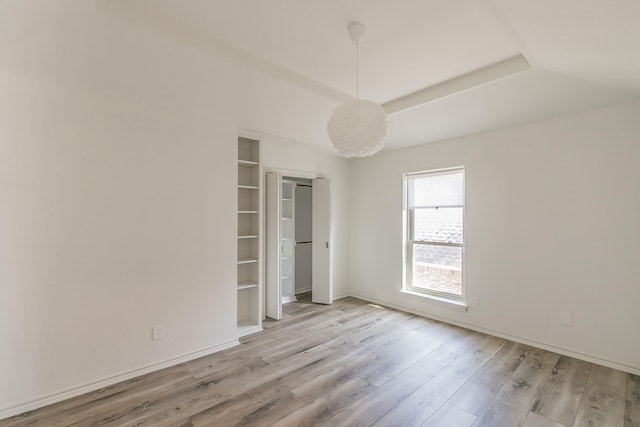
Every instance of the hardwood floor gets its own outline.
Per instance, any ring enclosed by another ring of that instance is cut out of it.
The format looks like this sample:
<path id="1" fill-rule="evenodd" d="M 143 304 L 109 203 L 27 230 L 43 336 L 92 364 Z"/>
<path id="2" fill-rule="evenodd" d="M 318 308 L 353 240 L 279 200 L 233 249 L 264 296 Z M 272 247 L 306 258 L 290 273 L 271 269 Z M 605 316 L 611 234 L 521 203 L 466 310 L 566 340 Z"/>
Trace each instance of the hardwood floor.
<path id="1" fill-rule="evenodd" d="M 347 297 L 330 306 L 314 305 L 304 300 L 286 305 L 284 320 L 265 322 L 265 331 L 243 338 L 241 345 L 216 354 L 160 371 L 12 418 L 0 421 L 0 426 L 182 426 L 187 427 L 249 425 L 302 426 L 502 426 L 549 427 L 588 426 L 625 427 L 640 426 L 640 377 L 491 336 L 433 321 Z"/>

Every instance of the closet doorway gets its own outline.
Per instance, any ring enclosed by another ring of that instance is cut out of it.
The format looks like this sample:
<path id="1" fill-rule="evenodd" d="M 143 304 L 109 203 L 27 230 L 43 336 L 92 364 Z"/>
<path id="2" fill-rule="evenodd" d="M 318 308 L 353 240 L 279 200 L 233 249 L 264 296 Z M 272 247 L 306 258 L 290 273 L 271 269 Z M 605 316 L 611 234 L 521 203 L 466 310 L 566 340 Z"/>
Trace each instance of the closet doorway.
<path id="1" fill-rule="evenodd" d="M 331 264 L 330 180 L 325 178 L 312 178 L 304 174 L 293 174 L 278 172 L 268 172 L 266 178 L 266 290 L 265 294 L 266 316 L 278 320 L 282 318 L 282 305 L 296 300 L 296 295 L 311 293 L 311 300 L 315 303 L 329 304 L 333 303 Z"/>

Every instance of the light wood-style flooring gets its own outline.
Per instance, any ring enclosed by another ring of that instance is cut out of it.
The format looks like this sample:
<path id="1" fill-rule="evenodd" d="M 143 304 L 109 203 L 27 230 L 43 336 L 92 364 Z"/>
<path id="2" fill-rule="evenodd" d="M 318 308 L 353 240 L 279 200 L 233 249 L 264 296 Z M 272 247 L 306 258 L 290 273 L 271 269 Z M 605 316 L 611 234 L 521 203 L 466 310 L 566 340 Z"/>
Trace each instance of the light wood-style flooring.
<path id="1" fill-rule="evenodd" d="M 546 427 L 579 426 L 640 427 L 640 377 L 510 341 L 438 322 L 347 297 L 330 306 L 315 305 L 304 300 L 286 305 L 284 320 L 265 322 L 265 331 L 243 338 L 240 346 L 15 417 L 0 421 L 0 426 L 232 426 L 236 425 L 277 426 L 507 426 Z"/>

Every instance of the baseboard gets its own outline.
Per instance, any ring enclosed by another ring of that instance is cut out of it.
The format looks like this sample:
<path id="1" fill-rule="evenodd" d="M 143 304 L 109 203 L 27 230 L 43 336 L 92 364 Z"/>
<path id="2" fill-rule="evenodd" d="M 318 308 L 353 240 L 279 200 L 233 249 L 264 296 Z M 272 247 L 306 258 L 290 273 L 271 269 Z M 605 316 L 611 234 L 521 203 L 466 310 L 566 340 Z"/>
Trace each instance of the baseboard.
<path id="1" fill-rule="evenodd" d="M 285 296 L 287 297 L 282 297 L 281 303 L 283 304 L 287 304 L 288 303 L 297 301 L 297 298 L 294 296 Z"/>
<path id="2" fill-rule="evenodd" d="M 355 293 L 350 293 L 344 297 L 349 296 L 380 305 L 403 311 L 457 326 L 524 344 L 581 360 L 615 369 L 636 375 L 640 375 L 640 367 L 631 366 L 606 359 L 546 343 L 537 341 L 491 329 L 481 327 L 476 325 L 458 321 L 443 317 L 434 315 L 430 313 L 391 303 L 379 300 Z"/>
<path id="3" fill-rule="evenodd" d="M 337 300 L 343 299 L 349 297 L 353 295 L 349 293 L 343 293 L 345 294 L 341 294 L 333 297 L 334 301 Z M 364 299 L 363 297 L 362 299 Z"/>
<path id="4" fill-rule="evenodd" d="M 296 295 L 304 293 L 311 292 L 312 291 L 312 287 L 307 287 L 300 289 L 296 288 L 295 292 L 296 294 Z"/>
<path id="5" fill-rule="evenodd" d="M 91 392 L 125 381 L 172 366 L 212 354 L 240 344 L 238 340 L 234 339 L 220 344 L 165 360 L 122 373 L 111 376 L 89 383 L 77 386 L 14 405 L 2 408 L 0 408 L 0 420 L 24 413 L 30 411 Z"/>

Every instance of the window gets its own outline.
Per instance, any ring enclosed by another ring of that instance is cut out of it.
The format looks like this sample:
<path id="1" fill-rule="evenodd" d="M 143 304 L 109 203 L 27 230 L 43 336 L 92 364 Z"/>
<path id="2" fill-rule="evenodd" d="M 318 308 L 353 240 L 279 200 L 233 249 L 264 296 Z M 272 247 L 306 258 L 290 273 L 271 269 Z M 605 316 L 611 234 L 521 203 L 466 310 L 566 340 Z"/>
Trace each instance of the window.
<path id="1" fill-rule="evenodd" d="M 463 240 L 464 192 L 464 169 L 457 169 L 409 174 L 405 174 L 405 210 L 406 214 L 405 225 L 406 234 L 405 239 L 405 290 L 422 293 L 451 300 L 463 301 L 464 297 L 463 276 L 463 262 L 464 244 Z"/>

